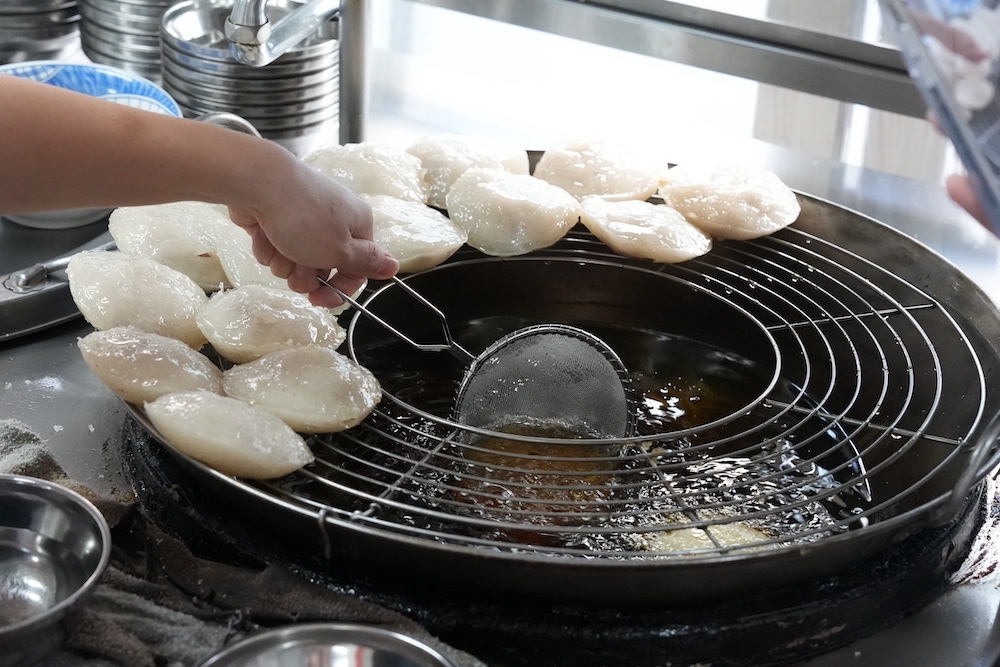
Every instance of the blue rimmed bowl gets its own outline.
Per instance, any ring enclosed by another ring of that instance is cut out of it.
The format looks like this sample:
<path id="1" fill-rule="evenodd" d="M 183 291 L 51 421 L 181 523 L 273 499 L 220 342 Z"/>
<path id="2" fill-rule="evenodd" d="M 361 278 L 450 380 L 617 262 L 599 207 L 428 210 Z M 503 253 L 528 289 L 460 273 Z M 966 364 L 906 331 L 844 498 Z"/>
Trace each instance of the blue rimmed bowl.
<path id="1" fill-rule="evenodd" d="M 40 82 L 143 110 L 172 116 L 181 117 L 182 113 L 176 102 L 167 92 L 151 81 L 140 76 L 105 65 L 48 61 L 33 61 L 0 65 L 0 73 Z M 109 214 L 112 209 L 102 208 L 88 208 L 3 216 L 7 219 L 21 225 L 38 229 L 64 229 L 78 227 L 97 222 Z"/>

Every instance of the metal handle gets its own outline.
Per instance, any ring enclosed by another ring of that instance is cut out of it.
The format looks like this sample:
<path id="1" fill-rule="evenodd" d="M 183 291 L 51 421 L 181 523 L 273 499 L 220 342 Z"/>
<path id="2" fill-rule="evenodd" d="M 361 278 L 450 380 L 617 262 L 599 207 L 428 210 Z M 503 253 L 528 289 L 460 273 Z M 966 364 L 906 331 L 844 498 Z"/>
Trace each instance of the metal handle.
<path id="1" fill-rule="evenodd" d="M 380 325 L 399 339 L 420 351 L 447 351 L 465 365 L 471 364 L 475 357 L 453 339 L 446 317 L 442 311 L 411 287 L 394 275 L 391 280 L 435 314 L 441 323 L 446 343 L 418 343 L 357 301 L 322 278 L 317 278 L 321 283 L 338 293 L 346 302 Z"/>

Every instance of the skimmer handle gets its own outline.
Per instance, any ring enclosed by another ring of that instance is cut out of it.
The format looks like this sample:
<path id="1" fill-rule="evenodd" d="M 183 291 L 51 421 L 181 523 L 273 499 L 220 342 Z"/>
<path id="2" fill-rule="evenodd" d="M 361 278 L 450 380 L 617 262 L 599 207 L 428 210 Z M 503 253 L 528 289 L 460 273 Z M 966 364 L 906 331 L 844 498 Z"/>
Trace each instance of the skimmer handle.
<path id="1" fill-rule="evenodd" d="M 422 295 L 397 277 L 393 276 L 391 280 L 436 315 L 442 325 L 442 329 L 446 343 L 421 343 L 417 342 L 390 324 L 369 309 L 322 278 L 317 278 L 321 283 L 338 293 L 345 301 L 369 318 L 373 320 L 399 339 L 416 349 L 422 351 L 447 351 L 466 366 L 472 363 L 475 357 L 454 340 L 451 333 L 444 313 Z"/>

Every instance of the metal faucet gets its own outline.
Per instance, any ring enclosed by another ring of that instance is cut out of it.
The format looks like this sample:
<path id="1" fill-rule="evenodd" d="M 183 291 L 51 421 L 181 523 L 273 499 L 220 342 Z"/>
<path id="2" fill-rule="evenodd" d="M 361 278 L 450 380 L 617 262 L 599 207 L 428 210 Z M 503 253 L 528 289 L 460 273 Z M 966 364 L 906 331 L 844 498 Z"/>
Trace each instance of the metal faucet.
<path id="1" fill-rule="evenodd" d="M 266 14 L 267 0 L 235 0 L 225 24 L 225 34 L 230 43 L 231 54 L 237 62 L 256 67 L 267 65 L 314 33 L 338 13 L 339 87 L 339 131 L 340 143 L 356 143 L 364 140 L 368 98 L 367 36 L 368 28 L 368 0 L 310 0 L 272 26 Z"/>

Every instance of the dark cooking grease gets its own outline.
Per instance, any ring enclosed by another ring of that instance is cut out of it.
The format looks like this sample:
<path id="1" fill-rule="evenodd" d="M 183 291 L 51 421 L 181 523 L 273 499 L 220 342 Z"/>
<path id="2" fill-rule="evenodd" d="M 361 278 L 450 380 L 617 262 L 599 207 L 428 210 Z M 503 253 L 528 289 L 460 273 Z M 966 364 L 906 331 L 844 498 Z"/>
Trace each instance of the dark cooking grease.
<path id="1" fill-rule="evenodd" d="M 341 489 L 333 492 L 336 506 L 387 521 L 486 544 L 581 550 L 625 558 L 631 553 L 670 555 L 750 545 L 757 549 L 813 540 L 844 529 L 822 499 L 839 483 L 827 467 L 819 466 L 786 435 L 789 426 L 754 398 L 767 391 L 770 374 L 752 363 L 694 341 L 653 332 L 619 331 L 604 325 L 590 328 L 616 348 L 631 371 L 637 392 L 638 434 L 649 439 L 642 442 L 573 442 L 549 425 L 508 425 L 493 437 L 469 437 L 448 420 L 462 369 L 439 354 L 416 352 L 401 343 L 358 352 L 359 361 L 375 373 L 387 394 L 436 418 L 428 418 L 386 399 L 366 423 L 317 447 L 318 456 L 334 465 L 328 473 Z M 309 483 L 295 492 L 317 495 L 319 502 L 332 502 L 324 484 Z M 816 418 L 797 425 L 820 434 L 834 430 Z M 824 448 L 835 450 L 842 445 L 825 435 Z M 537 438 L 564 438 L 549 443 Z"/>

